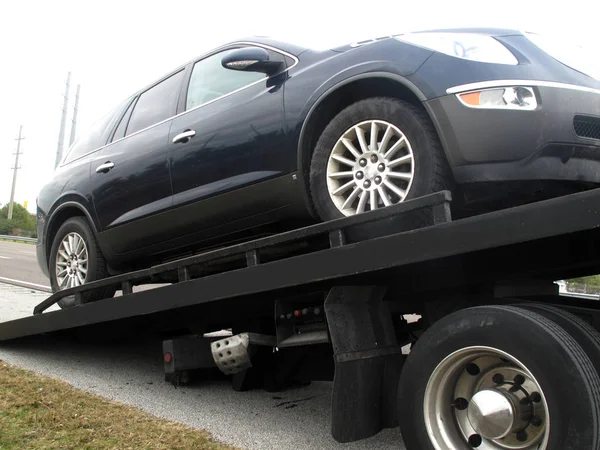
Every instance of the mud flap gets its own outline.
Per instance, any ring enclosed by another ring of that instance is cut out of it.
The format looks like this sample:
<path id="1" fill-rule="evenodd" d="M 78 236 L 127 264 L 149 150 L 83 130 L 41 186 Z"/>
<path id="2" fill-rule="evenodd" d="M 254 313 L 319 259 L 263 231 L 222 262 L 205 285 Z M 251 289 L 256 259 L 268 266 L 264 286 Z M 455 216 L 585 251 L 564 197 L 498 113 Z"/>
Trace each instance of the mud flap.
<path id="1" fill-rule="evenodd" d="M 400 347 L 397 342 L 390 312 L 387 305 L 383 300 L 387 288 L 378 286 L 344 286 L 332 288 L 328 294 L 325 303 L 325 311 L 334 352 L 335 370 L 332 403 L 332 436 L 339 442 L 350 442 L 373 436 L 384 428 L 389 428 L 398 426 L 397 409 L 397 391 L 403 360 Z"/>

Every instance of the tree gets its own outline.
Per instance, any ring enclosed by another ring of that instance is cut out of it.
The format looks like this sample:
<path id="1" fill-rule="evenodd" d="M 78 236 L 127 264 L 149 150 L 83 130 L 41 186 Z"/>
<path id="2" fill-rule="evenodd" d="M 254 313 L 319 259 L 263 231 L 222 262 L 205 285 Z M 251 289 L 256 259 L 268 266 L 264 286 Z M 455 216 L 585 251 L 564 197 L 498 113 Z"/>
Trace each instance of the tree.
<path id="1" fill-rule="evenodd" d="M 36 227 L 36 216 L 28 212 L 26 208 L 19 204 L 15 203 L 13 205 L 13 214 L 11 222 L 12 226 L 11 230 L 12 232 L 12 228 L 19 228 L 23 230 L 31 231 L 35 231 Z M 9 205 L 7 204 L 0 209 L 0 221 L 5 222 L 1 219 L 5 219 L 8 223 L 8 209 Z M 4 224 L 4 228 L 9 225 Z M 1 234 L 8 234 L 6 233 L 0 233 Z"/>
<path id="2" fill-rule="evenodd" d="M 14 221 L 6 219 L 7 218 L 0 218 L 0 235 L 12 235 L 13 229 L 16 228 Z"/>

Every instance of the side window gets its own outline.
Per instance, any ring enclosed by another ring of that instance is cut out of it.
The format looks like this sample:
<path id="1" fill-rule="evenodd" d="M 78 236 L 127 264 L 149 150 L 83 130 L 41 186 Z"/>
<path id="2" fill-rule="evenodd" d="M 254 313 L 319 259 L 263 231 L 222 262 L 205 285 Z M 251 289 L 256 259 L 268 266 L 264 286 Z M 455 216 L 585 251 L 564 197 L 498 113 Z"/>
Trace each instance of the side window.
<path id="1" fill-rule="evenodd" d="M 194 108 L 266 77 L 264 73 L 238 71 L 227 69 L 221 65 L 221 59 L 234 49 L 215 54 L 195 63 L 191 76 L 188 88 L 186 103 L 186 110 Z"/>
<path id="2" fill-rule="evenodd" d="M 118 112 L 122 110 L 123 105 L 118 108 L 111 111 L 96 122 L 87 130 L 78 137 L 70 148 L 64 161 L 66 163 L 70 162 L 105 145 L 107 137 L 105 137 L 107 132 L 107 128 Z"/>
<path id="3" fill-rule="evenodd" d="M 111 142 L 113 142 L 124 137 L 127 126 L 128 125 L 132 110 L 136 103 L 136 99 L 130 102 L 130 104 L 122 118 L 112 138 Z"/>
<path id="4" fill-rule="evenodd" d="M 174 115 L 176 109 L 177 95 L 185 72 L 182 70 L 144 92 L 139 98 L 131 115 L 127 129 L 126 136 L 162 121 Z"/>

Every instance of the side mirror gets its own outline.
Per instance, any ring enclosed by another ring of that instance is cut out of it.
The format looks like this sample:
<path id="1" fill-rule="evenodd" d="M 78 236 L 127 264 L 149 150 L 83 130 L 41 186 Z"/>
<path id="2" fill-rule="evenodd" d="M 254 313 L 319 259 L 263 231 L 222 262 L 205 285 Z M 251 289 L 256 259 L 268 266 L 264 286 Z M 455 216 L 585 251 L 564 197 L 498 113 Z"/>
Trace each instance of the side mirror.
<path id="1" fill-rule="evenodd" d="M 228 69 L 242 71 L 260 72 L 269 75 L 273 74 L 280 70 L 283 64 L 281 61 L 270 61 L 269 54 L 265 49 L 258 47 L 246 47 L 244 48 L 237 49 L 222 58 L 222 66 Z"/>

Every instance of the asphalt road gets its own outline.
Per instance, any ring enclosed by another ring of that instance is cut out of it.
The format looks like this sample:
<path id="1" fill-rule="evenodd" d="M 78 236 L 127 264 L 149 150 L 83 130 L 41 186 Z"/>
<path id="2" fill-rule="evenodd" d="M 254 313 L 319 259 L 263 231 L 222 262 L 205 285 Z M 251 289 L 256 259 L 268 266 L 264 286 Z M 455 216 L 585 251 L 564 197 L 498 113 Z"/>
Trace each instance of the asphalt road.
<path id="1" fill-rule="evenodd" d="M 36 246 L 29 244 L 0 241 L 0 281 L 12 280 L 25 283 L 32 283 L 31 287 L 37 288 L 44 287 L 49 289 L 49 280 L 41 271 L 38 265 L 36 257 Z"/>
<path id="2" fill-rule="evenodd" d="M 45 336 L 39 339 L 13 343 L 0 343 L 0 360 L 46 375 L 61 379 L 78 388 L 124 403 L 138 407 L 151 414 L 211 432 L 216 439 L 246 449 L 350 449 L 405 450 L 398 429 L 386 430 L 367 440 L 343 445 L 336 443 L 330 436 L 331 383 L 319 382 L 303 388 L 276 393 L 267 393 L 261 390 L 240 393 L 233 390 L 227 381 L 204 381 L 177 388 L 164 381 L 160 342 L 144 339 L 110 344 L 102 343 L 77 342 Z M 33 307 L 46 297 L 44 293 L 0 283 L 0 322 L 30 315 Z"/>

